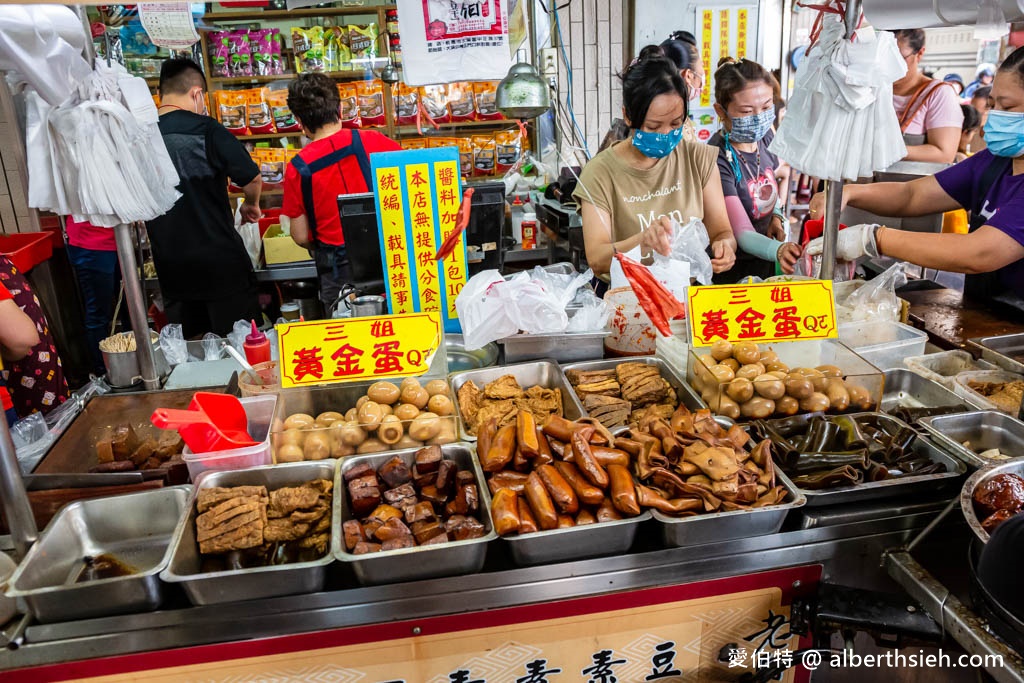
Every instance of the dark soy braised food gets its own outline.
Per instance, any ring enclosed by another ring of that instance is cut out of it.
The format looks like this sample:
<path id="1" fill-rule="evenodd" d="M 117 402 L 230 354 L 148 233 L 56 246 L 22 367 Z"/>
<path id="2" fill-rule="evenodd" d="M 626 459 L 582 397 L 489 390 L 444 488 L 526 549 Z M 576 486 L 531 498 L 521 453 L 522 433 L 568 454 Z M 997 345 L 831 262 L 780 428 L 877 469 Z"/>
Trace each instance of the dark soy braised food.
<path id="1" fill-rule="evenodd" d="M 1024 478 L 1014 474 L 997 474 L 981 483 L 975 490 L 973 496 L 973 502 L 977 516 L 981 519 L 982 528 L 990 534 L 1003 522 L 1019 513 L 1024 507 Z"/>

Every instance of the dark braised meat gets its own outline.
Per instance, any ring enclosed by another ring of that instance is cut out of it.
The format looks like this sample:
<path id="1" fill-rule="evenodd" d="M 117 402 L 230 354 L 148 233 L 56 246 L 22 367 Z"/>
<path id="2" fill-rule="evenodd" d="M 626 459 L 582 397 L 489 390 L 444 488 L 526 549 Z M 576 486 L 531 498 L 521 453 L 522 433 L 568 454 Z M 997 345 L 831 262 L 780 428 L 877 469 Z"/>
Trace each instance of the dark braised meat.
<path id="1" fill-rule="evenodd" d="M 973 495 L 974 503 L 981 518 L 986 518 L 998 511 L 1005 510 L 1015 513 L 1020 511 L 1024 505 L 1024 479 L 1014 474 L 1000 474 L 984 481 L 976 489 Z"/>

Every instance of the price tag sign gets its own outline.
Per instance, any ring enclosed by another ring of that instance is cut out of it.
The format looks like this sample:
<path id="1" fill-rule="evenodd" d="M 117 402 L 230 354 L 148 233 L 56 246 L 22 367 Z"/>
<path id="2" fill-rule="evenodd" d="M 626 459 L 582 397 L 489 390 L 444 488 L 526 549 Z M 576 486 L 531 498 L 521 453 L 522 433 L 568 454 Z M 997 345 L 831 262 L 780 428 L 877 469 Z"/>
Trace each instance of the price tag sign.
<path id="1" fill-rule="evenodd" d="M 291 323 L 278 325 L 279 363 L 282 389 L 330 383 L 422 375 L 429 370 L 432 359 L 443 341 L 440 312 L 424 312 L 411 314 Z"/>
<path id="2" fill-rule="evenodd" d="M 719 340 L 730 341 L 776 342 L 833 338 L 838 337 L 832 282 L 816 280 L 735 285 L 690 287 L 688 291 L 688 312 L 693 346 L 701 347 L 709 346 Z"/>

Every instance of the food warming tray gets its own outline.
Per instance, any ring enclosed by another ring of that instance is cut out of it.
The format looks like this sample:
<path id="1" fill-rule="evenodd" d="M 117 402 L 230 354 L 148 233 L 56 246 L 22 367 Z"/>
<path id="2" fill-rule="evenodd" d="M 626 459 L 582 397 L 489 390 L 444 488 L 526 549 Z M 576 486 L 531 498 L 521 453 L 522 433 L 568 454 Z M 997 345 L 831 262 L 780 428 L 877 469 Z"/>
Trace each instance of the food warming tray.
<path id="1" fill-rule="evenodd" d="M 468 381 L 472 380 L 482 389 L 484 385 L 496 380 L 505 375 L 512 375 L 524 390 L 535 385 L 551 389 L 557 388 L 561 390 L 564 417 L 569 420 L 576 420 L 583 416 L 583 411 L 573 389 L 566 381 L 558 364 L 551 361 L 537 361 L 515 365 L 479 369 L 450 374 L 449 380 L 452 396 L 456 406 L 456 413 L 459 417 L 461 440 L 476 441 L 476 436 L 468 433 L 465 419 L 462 415 L 457 396 L 459 388 Z"/>
<path id="2" fill-rule="evenodd" d="M 502 538 L 508 545 L 515 563 L 523 566 L 580 560 L 602 556 L 627 553 L 633 543 L 640 523 L 651 519 L 651 513 L 646 511 L 636 517 L 553 530 L 539 531 L 518 536 L 510 536 Z"/>
<path id="3" fill-rule="evenodd" d="M 336 460 L 315 461 L 263 466 L 242 470 L 217 471 L 206 474 L 197 484 L 175 534 L 169 566 L 161 573 L 160 578 L 167 583 L 180 583 L 194 605 L 205 605 L 321 591 L 325 580 L 325 569 L 332 561 L 337 548 L 333 546 L 318 560 L 272 566 L 200 573 L 201 560 L 195 535 L 195 506 L 198 493 L 203 488 L 249 485 L 264 485 L 270 490 L 288 486 L 297 486 L 316 479 L 335 480 Z"/>
<path id="4" fill-rule="evenodd" d="M 39 622 L 55 622 L 158 609 L 162 599 L 162 586 L 158 576 L 170 560 L 173 532 L 184 515 L 192 486 L 185 485 L 69 503 L 57 514 L 19 565 L 9 582 L 8 597 L 23 599 L 29 610 Z M 130 574 L 74 584 L 84 567 L 83 558 L 108 555 L 125 565 Z"/>
<path id="5" fill-rule="evenodd" d="M 999 411 L 988 410 L 961 414 L 937 416 L 923 419 L 919 422 L 929 433 L 933 439 L 951 453 L 973 466 L 982 467 L 1001 462 L 981 458 L 978 452 L 995 448 L 1013 457 L 1024 457 L 1024 423 Z M 972 444 L 972 448 L 964 447 L 964 441 Z"/>
<path id="6" fill-rule="evenodd" d="M 973 532 L 982 543 L 987 543 L 989 539 L 989 533 L 982 528 L 981 523 L 974 511 L 973 500 L 973 495 L 975 491 L 982 483 L 999 474 L 1016 474 L 1024 477 L 1024 458 L 1017 458 L 999 464 L 978 470 L 966 480 L 961 490 L 960 499 L 961 509 L 968 524 Z"/>
<path id="7" fill-rule="evenodd" d="M 967 398 L 959 396 L 948 388 L 907 369 L 891 369 L 885 371 L 885 386 L 880 410 L 887 413 L 899 407 L 922 408 L 932 408 L 961 405 L 965 405 L 971 408 L 976 406 Z"/>
<path id="8" fill-rule="evenodd" d="M 663 359 L 653 356 L 612 359 L 569 364 L 562 366 L 564 384 L 568 387 L 579 404 L 583 416 L 589 415 L 565 374 L 568 370 L 595 371 L 613 369 L 621 363 L 630 362 L 636 362 L 657 367 L 662 377 L 670 384 L 677 394 L 678 402 L 693 411 L 707 407 L 700 397 Z"/>
<path id="9" fill-rule="evenodd" d="M 661 524 L 663 541 L 667 546 L 683 547 L 773 534 L 780 530 L 789 512 L 806 504 L 807 498 L 777 466 L 775 470 L 777 479 L 787 490 L 786 502 L 780 504 L 747 510 L 701 514 L 687 517 L 674 517 L 656 510 L 652 511 L 653 517 Z"/>
<path id="10" fill-rule="evenodd" d="M 478 487 L 480 511 L 477 519 L 485 525 L 486 534 L 480 538 L 434 545 L 355 555 L 346 550 L 342 537 L 342 523 L 354 518 L 349 507 L 348 494 L 344 482 L 344 474 L 359 463 L 367 463 L 376 469 L 397 455 L 411 467 L 415 461 L 415 450 L 350 457 L 343 460 L 336 474 L 332 529 L 332 544 L 337 559 L 350 565 L 360 583 L 365 585 L 401 582 L 480 572 L 486 557 L 487 544 L 497 538 L 490 515 L 490 495 L 480 467 L 470 448 L 465 444 L 442 445 L 443 456 L 455 462 L 461 470 L 467 469 L 473 472 Z"/>

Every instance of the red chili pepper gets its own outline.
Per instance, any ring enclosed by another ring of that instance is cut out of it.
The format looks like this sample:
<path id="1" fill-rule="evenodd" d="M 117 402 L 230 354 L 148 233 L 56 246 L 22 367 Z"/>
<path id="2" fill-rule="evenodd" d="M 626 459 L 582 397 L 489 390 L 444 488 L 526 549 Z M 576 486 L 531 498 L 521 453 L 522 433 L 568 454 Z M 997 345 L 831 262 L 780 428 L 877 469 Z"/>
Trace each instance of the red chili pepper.
<path id="1" fill-rule="evenodd" d="M 639 304 L 655 326 L 663 336 L 671 336 L 672 332 L 669 324 L 670 320 L 685 315 L 685 306 L 676 299 L 674 295 L 641 264 L 620 252 L 616 252 L 614 257 L 619 260 L 625 275 L 638 299 Z"/>
<path id="2" fill-rule="evenodd" d="M 423 136 L 422 123 L 424 117 L 435 130 L 440 130 L 439 125 L 435 122 L 426 109 L 425 105 L 421 99 L 420 99 L 418 103 L 417 117 L 416 121 L 417 131 L 419 135 Z"/>
<path id="3" fill-rule="evenodd" d="M 462 202 L 458 210 L 455 226 L 452 232 L 444 241 L 435 255 L 434 260 L 439 261 L 448 257 L 454 250 L 460 236 L 468 225 L 470 216 L 471 206 L 471 198 L 475 192 L 474 188 L 467 188 L 464 193 Z"/>

